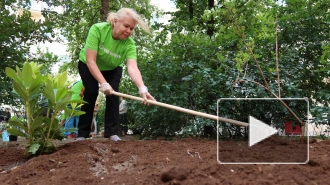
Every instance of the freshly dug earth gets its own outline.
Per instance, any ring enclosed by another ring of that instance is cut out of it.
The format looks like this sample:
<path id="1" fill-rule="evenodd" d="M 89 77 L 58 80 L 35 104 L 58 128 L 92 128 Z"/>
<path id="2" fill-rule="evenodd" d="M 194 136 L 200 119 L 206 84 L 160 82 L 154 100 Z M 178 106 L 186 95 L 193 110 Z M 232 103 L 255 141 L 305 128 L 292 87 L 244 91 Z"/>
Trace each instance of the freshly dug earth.
<path id="1" fill-rule="evenodd" d="M 250 149 L 244 145 L 248 143 L 233 141 L 221 141 L 217 147 L 217 141 L 202 139 L 181 139 L 172 141 L 158 140 L 139 140 L 129 139 L 119 142 L 112 142 L 102 138 L 83 141 L 71 141 L 64 143 L 59 143 L 59 150 L 49 155 L 44 155 L 28 159 L 23 157 L 24 148 L 21 142 L 13 142 L 2 144 L 0 151 L 0 184 L 23 185 L 31 184 L 36 185 L 57 185 L 68 184 L 73 185 L 92 184 L 101 185 L 118 184 L 123 185 L 148 184 L 163 184 L 172 185 L 179 184 L 184 185 L 221 184 L 286 184 L 290 185 L 297 184 L 329 184 L 330 180 L 330 140 L 319 141 L 311 139 L 309 147 L 309 162 L 305 164 L 220 164 L 217 160 L 217 148 L 219 151 L 219 158 L 225 159 L 226 162 L 236 162 L 241 160 L 261 162 L 266 160 L 275 162 L 279 160 L 286 162 L 297 159 L 301 163 L 307 158 L 307 144 L 286 138 L 274 137 L 254 146 Z"/>

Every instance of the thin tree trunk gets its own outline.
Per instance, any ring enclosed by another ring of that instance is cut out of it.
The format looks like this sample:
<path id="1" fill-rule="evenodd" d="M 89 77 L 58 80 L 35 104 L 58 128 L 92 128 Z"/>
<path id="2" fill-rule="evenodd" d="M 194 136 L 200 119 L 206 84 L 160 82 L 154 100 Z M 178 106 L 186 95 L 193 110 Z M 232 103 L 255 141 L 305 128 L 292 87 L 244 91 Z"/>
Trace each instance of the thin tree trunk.
<path id="1" fill-rule="evenodd" d="M 189 3 L 189 13 L 191 21 L 193 18 L 193 12 L 194 14 L 193 9 L 193 0 L 190 0 Z"/>
<path id="2" fill-rule="evenodd" d="M 207 34 L 211 37 L 213 36 L 214 32 L 214 26 L 215 20 L 214 22 L 214 18 L 212 15 L 211 21 L 210 19 L 207 23 Z M 215 2 L 214 0 L 208 0 L 208 7 L 210 11 L 212 8 L 214 8 Z"/>
<path id="3" fill-rule="evenodd" d="M 279 30 L 278 19 L 276 15 L 276 67 L 278 78 L 278 97 L 281 98 L 281 87 L 280 83 L 281 85 L 280 77 L 279 62 L 279 57 L 278 52 L 279 54 L 278 39 L 278 32 Z"/>
<path id="4" fill-rule="evenodd" d="M 107 17 L 109 12 L 109 0 L 101 0 L 101 6 L 100 11 L 102 19 L 102 21 L 107 21 Z"/>
<path id="5" fill-rule="evenodd" d="M 207 35 L 208 33 L 209 37 L 212 37 L 214 33 L 214 21 L 215 23 L 213 16 L 207 23 Z M 211 136 L 213 135 L 214 131 L 212 126 L 204 126 L 204 137 Z M 208 8 L 211 10 L 214 6 L 214 0 L 208 0 Z"/>

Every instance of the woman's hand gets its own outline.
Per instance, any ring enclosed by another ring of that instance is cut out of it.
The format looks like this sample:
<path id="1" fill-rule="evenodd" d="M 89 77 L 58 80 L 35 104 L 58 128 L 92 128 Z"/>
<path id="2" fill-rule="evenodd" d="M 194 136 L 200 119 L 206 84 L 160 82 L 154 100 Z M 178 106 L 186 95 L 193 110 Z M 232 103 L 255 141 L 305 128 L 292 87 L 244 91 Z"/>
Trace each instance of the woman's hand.
<path id="1" fill-rule="evenodd" d="M 145 100 L 143 103 L 145 104 L 149 104 L 146 102 L 148 100 L 156 101 L 152 95 L 151 94 L 150 95 L 146 86 L 142 86 L 140 87 L 139 88 L 139 93 L 141 97 Z"/>
<path id="2" fill-rule="evenodd" d="M 106 96 L 111 95 L 111 94 L 114 90 L 112 88 L 109 83 L 104 83 L 100 85 L 100 91 L 103 92 Z"/>

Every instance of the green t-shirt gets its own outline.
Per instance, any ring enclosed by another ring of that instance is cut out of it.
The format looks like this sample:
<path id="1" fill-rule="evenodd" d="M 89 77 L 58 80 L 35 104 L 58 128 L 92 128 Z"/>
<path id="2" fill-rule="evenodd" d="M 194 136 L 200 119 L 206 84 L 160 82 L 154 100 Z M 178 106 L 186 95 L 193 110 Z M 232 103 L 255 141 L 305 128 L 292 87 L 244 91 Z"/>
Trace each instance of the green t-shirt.
<path id="1" fill-rule="evenodd" d="M 111 25 L 107 22 L 103 22 L 101 23 L 97 23 L 91 26 L 84 48 L 80 51 L 79 60 L 86 63 L 86 49 L 97 51 L 96 61 L 98 68 L 102 71 L 112 70 L 119 66 L 123 66 L 124 62 L 130 59 L 137 59 L 136 54 L 136 48 L 134 40 L 130 36 L 125 40 L 114 40 L 112 37 L 112 30 Z"/>
<path id="2" fill-rule="evenodd" d="M 80 93 L 83 87 L 83 85 L 82 80 L 79 81 L 74 83 L 72 87 L 71 86 L 71 91 L 73 91 L 72 93 L 71 100 L 80 100 L 81 98 Z"/>

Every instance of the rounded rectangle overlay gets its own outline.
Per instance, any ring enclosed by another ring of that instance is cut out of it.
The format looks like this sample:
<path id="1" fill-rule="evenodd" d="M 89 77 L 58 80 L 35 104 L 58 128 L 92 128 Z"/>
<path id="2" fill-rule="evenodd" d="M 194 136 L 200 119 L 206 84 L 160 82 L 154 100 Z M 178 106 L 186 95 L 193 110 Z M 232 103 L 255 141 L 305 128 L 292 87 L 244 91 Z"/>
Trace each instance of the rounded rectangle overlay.
<path id="1" fill-rule="evenodd" d="M 222 98 L 217 101 L 217 116 L 248 123 L 247 127 L 234 125 L 229 123 L 225 123 L 217 120 L 217 161 L 221 164 L 306 164 L 309 160 L 309 142 L 308 127 L 310 115 L 309 114 L 309 103 L 307 98 Z"/>

